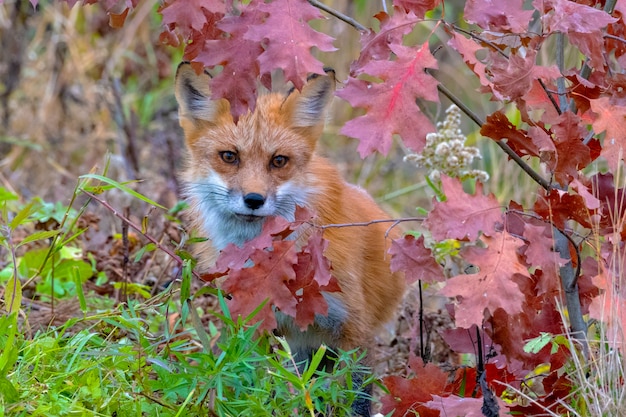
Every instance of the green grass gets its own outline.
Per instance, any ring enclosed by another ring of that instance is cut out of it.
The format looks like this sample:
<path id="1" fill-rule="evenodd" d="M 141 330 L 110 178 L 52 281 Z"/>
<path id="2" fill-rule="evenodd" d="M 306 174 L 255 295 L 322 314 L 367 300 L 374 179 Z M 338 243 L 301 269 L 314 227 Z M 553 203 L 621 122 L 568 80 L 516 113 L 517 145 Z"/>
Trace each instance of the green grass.
<path id="1" fill-rule="evenodd" d="M 98 262 L 84 250 L 82 237 L 87 229 L 79 227 L 79 219 L 86 212 L 87 202 L 77 209 L 47 203 L 37 198 L 24 202 L 15 193 L 2 189 L 0 193 L 2 212 L 0 222 L 2 267 L 0 274 L 0 416 L 228 416 L 250 415 L 285 416 L 314 415 L 315 410 L 327 410 L 328 415 L 348 415 L 357 392 L 352 388 L 351 373 L 362 370 L 357 352 L 339 352 L 334 372 L 314 372 L 326 349 L 321 348 L 309 369 L 300 372 L 284 340 L 260 331 L 246 319 L 231 317 L 223 298 L 212 288 L 195 286 L 190 260 L 182 248 L 176 253 L 181 256 L 180 277 L 150 297 L 150 287 L 138 281 L 114 282 L 97 268 Z M 153 202 L 124 185 L 100 176 L 89 175 L 81 178 L 76 190 L 87 189 L 94 193 L 104 193 L 111 188 L 123 191 L 146 203 Z M 49 322 L 56 315 L 66 317 L 60 325 L 48 325 L 35 317 L 40 309 L 50 309 Z M 116 290 L 126 290 L 127 301 L 120 303 L 114 295 Z M 206 311 L 206 297 L 214 297 L 214 307 Z M 41 231 L 52 217 L 56 226 Z M 136 252 L 145 253 L 147 243 Z M 140 262 L 143 256 L 135 256 L 135 261 Z"/>

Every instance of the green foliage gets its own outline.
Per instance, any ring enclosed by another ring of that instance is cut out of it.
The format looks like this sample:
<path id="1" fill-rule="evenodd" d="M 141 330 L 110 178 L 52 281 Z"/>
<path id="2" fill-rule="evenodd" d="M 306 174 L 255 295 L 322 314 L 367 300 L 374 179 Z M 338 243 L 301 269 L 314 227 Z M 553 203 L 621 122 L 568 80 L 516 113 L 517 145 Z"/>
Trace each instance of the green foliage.
<path id="1" fill-rule="evenodd" d="M 182 261 L 180 287 L 172 285 L 153 296 L 150 287 L 138 282 L 109 282 L 97 268 L 97 264 L 81 247 L 77 220 L 84 211 L 47 203 L 37 198 L 25 203 L 5 189 L 0 189 L 2 216 L 0 223 L 3 267 L 0 272 L 3 313 L 0 317 L 0 416 L 143 416 L 246 415 L 289 416 L 312 415 L 321 410 L 336 416 L 347 415 L 358 390 L 352 384 L 352 372 L 366 373 L 358 363 L 361 358 L 356 352 L 337 352 L 333 371 L 316 371 L 327 349 L 320 348 L 309 367 L 298 366 L 285 341 L 265 333 L 249 323 L 262 306 L 246 318 L 232 318 L 222 296 L 218 294 L 218 311 L 211 312 L 213 320 L 203 323 L 196 301 L 216 291 L 207 287 L 194 290 L 191 258 Z M 26 284 L 31 288 L 28 298 L 44 303 L 64 299 L 79 306 L 82 317 L 69 318 L 61 327 L 49 326 L 31 334 L 28 311 L 22 310 Z M 111 187 L 128 192 L 141 201 L 156 206 L 153 201 L 108 178 L 90 174 L 76 187 L 100 193 Z M 97 285 L 106 283 L 126 294 L 128 302 L 115 305 L 115 300 L 88 292 L 84 284 L 90 279 Z M 135 262 L 159 248 L 153 243 L 147 243 L 136 251 Z M 51 220 L 55 220 L 51 230 L 38 230 Z M 91 186 L 89 180 L 103 181 L 104 186 Z"/>

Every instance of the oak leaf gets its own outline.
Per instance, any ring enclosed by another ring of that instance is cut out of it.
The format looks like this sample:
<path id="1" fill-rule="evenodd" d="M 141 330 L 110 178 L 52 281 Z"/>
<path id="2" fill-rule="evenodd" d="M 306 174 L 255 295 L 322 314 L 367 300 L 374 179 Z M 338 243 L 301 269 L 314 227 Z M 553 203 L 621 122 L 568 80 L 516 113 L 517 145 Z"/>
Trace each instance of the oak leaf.
<path id="1" fill-rule="evenodd" d="M 437 81 L 423 70 L 437 67 L 436 61 L 425 44 L 417 49 L 395 44 L 389 47 L 398 56 L 395 61 L 381 60 L 370 61 L 362 67 L 363 71 L 381 80 L 379 84 L 354 78 L 350 78 L 345 87 L 337 92 L 338 96 L 348 101 L 352 106 L 366 109 L 366 114 L 350 121 L 341 129 L 341 133 L 360 140 L 358 150 L 362 158 L 376 151 L 387 154 L 391 146 L 393 133 L 399 134 L 406 145 L 417 152 L 424 148 L 426 134 L 435 130 L 432 124 L 416 105 L 416 99 L 420 98 L 435 102 L 438 101 Z"/>
<path id="2" fill-rule="evenodd" d="M 483 322 L 485 311 L 494 312 L 499 307 L 512 316 L 521 312 L 524 297 L 513 277 L 517 275 L 528 277 L 527 267 L 519 260 L 517 252 L 523 242 L 506 232 L 501 232 L 492 237 L 483 236 L 482 240 L 487 247 L 470 246 L 463 249 L 460 254 L 464 260 L 478 268 L 478 272 L 473 274 L 464 274 L 453 277 L 447 280 L 446 285 L 438 292 L 442 295 L 456 299 L 455 314 L 455 321 L 458 327 L 469 328 L 474 324 L 481 326 Z"/>
<path id="3" fill-rule="evenodd" d="M 439 282 L 444 280 L 443 268 L 437 263 L 432 254 L 431 250 L 424 246 L 424 237 L 420 236 L 417 240 L 413 235 L 407 235 L 402 238 L 393 240 L 389 252 L 391 255 L 391 271 L 394 272 L 400 271 L 404 272 L 406 280 L 409 285 L 420 280 L 427 283 Z"/>
<path id="4" fill-rule="evenodd" d="M 469 195 L 464 191 L 460 181 L 446 176 L 441 177 L 443 191 L 447 198 L 444 202 L 434 201 L 433 208 L 426 219 L 425 224 L 431 232 L 434 239 L 441 241 L 447 239 L 469 240 L 473 241 L 477 239 L 481 232 L 486 235 L 493 236 L 503 223 L 503 216 L 501 207 L 493 194 L 486 196 L 482 192 L 482 185 L 477 182 L 475 195 Z"/>
<path id="5" fill-rule="evenodd" d="M 524 33 L 527 29 L 534 10 L 523 10 L 523 0 L 508 0 L 505 2 L 477 0 L 468 0 L 465 4 L 464 13 L 465 19 L 470 23 L 474 23 L 486 30 L 490 30 L 498 32 L 507 32 Z"/>
<path id="6" fill-rule="evenodd" d="M 620 160 L 624 160 L 626 152 L 626 107 L 611 102 L 610 97 L 602 97 L 590 101 L 591 109 L 597 116 L 593 122 L 593 127 L 596 133 L 606 132 L 602 148 L 601 155 L 606 159 L 611 170 L 617 170 Z"/>
<path id="7" fill-rule="evenodd" d="M 258 58 L 261 74 L 270 75 L 273 70 L 277 68 L 283 69 L 286 80 L 291 81 L 297 89 L 301 89 L 305 83 L 308 73 L 324 74 L 323 64 L 311 55 L 311 48 L 315 47 L 321 51 L 327 52 L 336 50 L 333 45 L 333 38 L 312 28 L 308 22 L 314 19 L 324 18 L 318 9 L 305 0 L 284 0 L 286 1 L 255 2 L 255 14 L 266 14 L 261 22 L 249 25 L 243 38 L 262 43 L 265 49 Z"/>
<path id="8" fill-rule="evenodd" d="M 394 415 L 404 416 L 409 414 L 410 409 L 422 417 L 439 417 L 439 412 L 428 408 L 424 404 L 431 400 L 433 394 L 441 394 L 445 393 L 448 377 L 441 369 L 431 363 L 424 364 L 423 360 L 411 354 L 409 361 L 409 366 L 415 377 L 409 379 L 398 376 L 390 376 L 383 378 L 383 382 L 390 393 L 381 398 L 382 407 L 381 412 L 387 414 L 394 410 Z"/>

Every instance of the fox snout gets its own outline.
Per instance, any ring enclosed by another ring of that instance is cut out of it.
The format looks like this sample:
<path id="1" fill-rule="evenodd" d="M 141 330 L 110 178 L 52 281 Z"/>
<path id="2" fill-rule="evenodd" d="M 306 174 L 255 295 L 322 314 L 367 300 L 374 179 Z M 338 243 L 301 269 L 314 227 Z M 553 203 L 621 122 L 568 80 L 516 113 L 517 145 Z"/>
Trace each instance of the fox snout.
<path id="1" fill-rule="evenodd" d="M 265 202 L 265 197 L 262 195 L 258 193 L 249 193 L 243 196 L 243 201 L 246 207 L 252 210 L 256 210 L 262 207 Z"/>

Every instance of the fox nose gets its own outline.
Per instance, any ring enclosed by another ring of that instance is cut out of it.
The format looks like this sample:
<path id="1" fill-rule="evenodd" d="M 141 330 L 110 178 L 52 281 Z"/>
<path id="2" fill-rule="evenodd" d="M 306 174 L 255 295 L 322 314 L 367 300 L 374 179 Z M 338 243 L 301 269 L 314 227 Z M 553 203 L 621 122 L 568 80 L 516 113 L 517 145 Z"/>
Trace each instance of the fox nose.
<path id="1" fill-rule="evenodd" d="M 244 203 L 246 207 L 250 209 L 255 210 L 259 208 L 264 204 L 265 200 L 264 196 L 260 194 L 256 193 L 248 193 L 250 194 L 246 194 L 243 198 Z"/>

